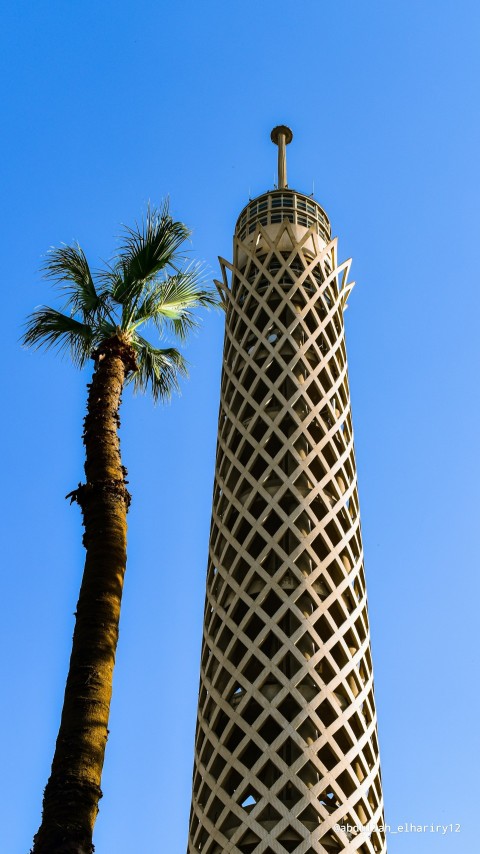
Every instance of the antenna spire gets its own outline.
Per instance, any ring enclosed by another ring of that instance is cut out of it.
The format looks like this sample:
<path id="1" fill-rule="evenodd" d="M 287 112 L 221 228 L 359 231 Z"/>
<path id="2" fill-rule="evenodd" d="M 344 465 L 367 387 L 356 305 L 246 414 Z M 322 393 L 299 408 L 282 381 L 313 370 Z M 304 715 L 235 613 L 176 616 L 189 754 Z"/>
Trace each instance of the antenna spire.
<path id="1" fill-rule="evenodd" d="M 283 125 L 275 127 L 271 133 L 271 139 L 274 144 L 278 145 L 278 189 L 287 188 L 286 147 L 292 140 L 293 136 L 291 129 Z"/>

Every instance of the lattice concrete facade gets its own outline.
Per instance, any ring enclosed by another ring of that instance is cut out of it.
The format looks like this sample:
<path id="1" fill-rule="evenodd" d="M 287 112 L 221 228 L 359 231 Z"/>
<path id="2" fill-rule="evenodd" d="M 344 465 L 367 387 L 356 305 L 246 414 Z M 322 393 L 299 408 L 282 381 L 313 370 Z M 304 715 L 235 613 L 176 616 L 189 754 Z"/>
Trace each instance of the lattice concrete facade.
<path id="1" fill-rule="evenodd" d="M 283 187 L 253 200 L 240 215 L 235 231 L 233 265 L 221 258 L 226 315 L 226 328 L 203 640 L 192 802 L 188 852 L 246 854 L 385 853 L 385 835 L 371 827 L 384 825 L 367 608 L 344 332 L 343 311 L 353 283 L 348 282 L 350 261 L 337 264 L 337 239 L 331 240 L 329 220 L 320 206 L 309 197 Z"/>

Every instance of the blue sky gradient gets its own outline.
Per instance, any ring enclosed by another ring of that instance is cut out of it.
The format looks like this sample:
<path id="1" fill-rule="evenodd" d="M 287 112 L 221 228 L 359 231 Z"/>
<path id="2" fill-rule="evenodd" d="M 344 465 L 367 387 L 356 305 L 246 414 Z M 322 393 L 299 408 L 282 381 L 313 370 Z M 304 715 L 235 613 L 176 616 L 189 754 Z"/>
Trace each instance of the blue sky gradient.
<path id="1" fill-rule="evenodd" d="M 18 342 L 24 318 L 35 306 L 54 298 L 38 271 L 48 246 L 78 239 L 93 265 L 113 254 L 121 224 L 138 220 L 148 203 L 170 195 L 172 212 L 193 229 L 191 253 L 218 276 L 217 254 L 230 258 L 234 221 L 247 200 L 273 186 L 276 161 L 269 130 L 281 122 L 293 128 L 294 140 L 288 151 L 289 186 L 315 196 L 330 216 L 342 259 L 353 256 L 353 289 L 346 322 L 386 812 L 389 824 L 461 824 L 461 833 L 390 834 L 389 854 L 473 853 L 477 843 L 478 667 L 473 628 L 478 621 L 478 356 L 480 7 L 474 0 L 300 1 L 169 3 L 158 0 L 16 2 L 3 11 L 0 59 L 3 90 L 2 182 L 4 415 L 0 424 L 3 453 L 3 570 L 0 583 L 2 781 L 0 851 L 26 854 L 39 823 L 42 791 L 48 777 L 58 725 L 83 562 L 80 512 L 63 499 L 83 477 L 82 422 L 89 371 L 79 372 L 58 357 L 22 351 Z M 125 393 L 120 435 L 134 501 L 129 516 L 129 556 L 101 805 L 95 833 L 96 854 L 183 854 L 186 845 L 223 332 L 222 314 L 209 311 L 185 350 L 192 376 L 169 406 L 154 408 L 151 400 Z"/>

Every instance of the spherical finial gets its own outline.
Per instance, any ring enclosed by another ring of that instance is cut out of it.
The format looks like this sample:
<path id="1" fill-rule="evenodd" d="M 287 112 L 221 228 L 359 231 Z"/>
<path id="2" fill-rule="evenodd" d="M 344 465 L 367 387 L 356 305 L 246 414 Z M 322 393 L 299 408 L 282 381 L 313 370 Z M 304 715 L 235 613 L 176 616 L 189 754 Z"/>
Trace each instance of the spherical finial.
<path id="1" fill-rule="evenodd" d="M 279 125 L 274 128 L 271 133 L 271 138 L 272 142 L 278 145 L 279 143 L 279 138 L 280 134 L 283 134 L 285 138 L 285 144 L 289 144 L 293 138 L 293 133 L 290 128 L 284 125 Z"/>

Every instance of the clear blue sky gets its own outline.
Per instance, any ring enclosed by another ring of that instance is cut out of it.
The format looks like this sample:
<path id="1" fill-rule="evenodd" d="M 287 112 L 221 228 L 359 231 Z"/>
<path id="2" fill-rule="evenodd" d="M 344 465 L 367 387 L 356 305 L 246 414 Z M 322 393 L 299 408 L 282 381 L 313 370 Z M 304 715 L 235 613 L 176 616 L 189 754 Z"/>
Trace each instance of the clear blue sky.
<path id="1" fill-rule="evenodd" d="M 192 252 L 217 274 L 217 254 L 229 257 L 235 217 L 249 198 L 272 187 L 276 156 L 268 134 L 275 124 L 288 123 L 296 134 L 289 150 L 289 185 L 315 196 L 329 213 L 342 258 L 353 256 L 354 288 L 346 320 L 387 822 L 461 823 L 461 834 L 390 835 L 389 854 L 473 853 L 478 841 L 478 657 L 474 627 L 478 620 L 478 359 L 480 6 L 476 0 L 334 0 L 242 0 L 171 3 L 160 0 L 14 2 L 4 10 L 1 31 L 2 120 L 3 354 L 2 482 L 4 567 L 0 581 L 2 811 L 0 851 L 26 854 L 37 826 L 58 725 L 83 559 L 79 510 L 63 499 L 82 479 L 82 424 L 87 376 L 52 356 L 21 351 L 18 340 L 24 315 L 52 296 L 37 271 L 47 247 L 78 238 L 93 264 L 113 253 L 120 223 L 138 218 L 148 202 L 170 195 L 173 212 L 193 228 Z M 129 518 L 129 557 L 101 806 L 95 834 L 96 854 L 183 854 L 186 845 L 223 328 L 221 314 L 209 313 L 186 351 L 192 377 L 169 407 L 155 409 L 149 400 L 125 395 L 122 422 L 123 451 L 134 499 Z"/>

